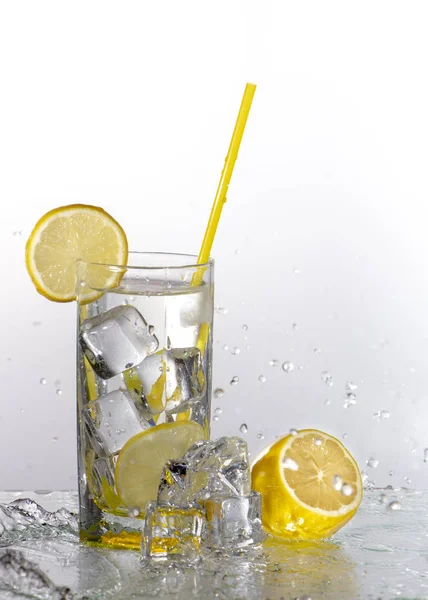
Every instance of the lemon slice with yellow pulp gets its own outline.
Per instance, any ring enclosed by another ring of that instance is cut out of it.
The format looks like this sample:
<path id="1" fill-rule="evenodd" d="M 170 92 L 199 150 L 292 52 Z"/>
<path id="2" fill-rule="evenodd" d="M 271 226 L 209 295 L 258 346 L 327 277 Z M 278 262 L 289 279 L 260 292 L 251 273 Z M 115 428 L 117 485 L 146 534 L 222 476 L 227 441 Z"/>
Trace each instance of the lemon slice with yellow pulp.
<path id="1" fill-rule="evenodd" d="M 68 302 L 76 299 L 76 258 L 89 262 L 122 265 L 126 264 L 128 253 L 127 237 L 121 226 L 103 209 L 90 205 L 74 204 L 57 208 L 45 214 L 36 224 L 26 244 L 26 268 L 38 292 L 53 301 Z M 105 270 L 99 277 L 99 287 L 109 288 L 117 284 L 120 277 L 117 273 L 110 273 L 107 279 Z M 89 301 L 98 297 L 99 293 L 94 291 L 88 291 L 85 300 Z M 97 287 L 96 282 L 91 287 Z"/>
<path id="2" fill-rule="evenodd" d="M 178 458 L 184 454 L 192 444 L 205 438 L 205 433 L 202 426 L 191 421 L 180 421 L 158 425 L 136 435 L 129 440 L 119 453 L 115 471 L 115 481 L 117 491 L 124 506 L 144 510 L 146 503 L 156 499 L 162 470 L 167 460 Z"/>
<path id="3" fill-rule="evenodd" d="M 254 464 L 252 470 L 252 487 L 261 494 L 263 507 L 262 518 L 265 529 L 273 535 L 284 538 L 307 539 L 319 539 L 329 537 L 349 521 L 357 511 L 362 498 L 362 484 L 361 475 L 356 461 L 339 440 L 321 431 L 308 429 L 287 436 L 274 443 Z"/>

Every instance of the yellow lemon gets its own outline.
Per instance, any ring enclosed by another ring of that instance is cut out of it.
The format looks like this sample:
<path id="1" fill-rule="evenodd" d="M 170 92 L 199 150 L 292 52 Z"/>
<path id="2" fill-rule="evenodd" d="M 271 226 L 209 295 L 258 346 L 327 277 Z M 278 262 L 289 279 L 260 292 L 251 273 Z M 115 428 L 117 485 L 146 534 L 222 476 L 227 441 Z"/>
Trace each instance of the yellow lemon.
<path id="1" fill-rule="evenodd" d="M 362 499 L 362 484 L 361 475 L 356 461 L 339 440 L 323 432 L 311 429 L 307 429 L 280 439 L 266 450 L 255 462 L 252 468 L 252 487 L 262 495 L 262 518 L 265 529 L 274 536 L 298 539 L 319 539 L 329 537 L 349 521 L 356 512 Z"/>

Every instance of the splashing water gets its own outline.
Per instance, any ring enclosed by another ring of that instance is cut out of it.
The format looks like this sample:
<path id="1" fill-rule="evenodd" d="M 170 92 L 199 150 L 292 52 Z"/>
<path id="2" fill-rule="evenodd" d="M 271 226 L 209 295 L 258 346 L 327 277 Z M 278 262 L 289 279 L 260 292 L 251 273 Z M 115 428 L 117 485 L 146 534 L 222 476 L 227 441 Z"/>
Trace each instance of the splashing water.
<path id="1" fill-rule="evenodd" d="M 248 329 L 248 325 L 244 324 L 242 326 L 242 330 L 247 331 Z"/>
<path id="2" fill-rule="evenodd" d="M 276 367 L 278 364 L 278 360 L 276 359 L 271 359 L 269 362 L 269 366 L 274 367 Z"/>
<path id="3" fill-rule="evenodd" d="M 351 381 L 347 381 L 345 386 L 345 390 L 349 392 L 355 392 L 356 389 L 357 391 L 358 385 Z"/>
<path id="4" fill-rule="evenodd" d="M 332 385 L 334 384 L 332 375 L 327 371 L 322 371 L 321 373 L 321 377 L 325 384 L 329 386 L 330 387 L 334 386 Z"/>
<path id="5" fill-rule="evenodd" d="M 258 378 L 258 381 L 262 383 L 265 383 L 266 381 L 266 377 L 264 375 L 260 375 Z"/>
<path id="6" fill-rule="evenodd" d="M 19 594 L 19 599 L 24 597 L 51 600 L 73 600 L 76 596 L 66 587 L 57 587 L 43 571 L 34 562 L 27 560 L 22 552 L 15 550 L 9 550 L 0 556 L 0 589 L 7 590 L 14 594 Z"/>
<path id="7" fill-rule="evenodd" d="M 239 347 L 234 347 L 232 351 L 231 352 L 232 355 L 239 355 L 241 351 Z"/>
<path id="8" fill-rule="evenodd" d="M 37 537 L 52 535 L 53 531 L 57 529 L 67 534 L 72 534 L 73 538 L 78 532 L 78 526 L 76 516 L 63 508 L 55 512 L 51 512 L 47 511 L 32 500 L 28 499 L 18 499 L 8 505 L 0 504 L 0 546 L 8 545 L 12 541 L 25 537 L 26 539 L 31 538 L 33 533 Z"/>
<path id="9" fill-rule="evenodd" d="M 371 457 L 365 461 L 368 467 L 373 468 L 377 468 L 379 464 L 379 461 L 376 459 L 372 457 Z"/>
<path id="10" fill-rule="evenodd" d="M 295 365 L 290 361 L 286 361 L 282 364 L 282 368 L 284 372 L 288 373 L 294 370 L 295 369 Z"/>
<path id="11" fill-rule="evenodd" d="M 285 458 L 282 463 L 284 468 L 287 469 L 294 471 L 297 471 L 299 468 L 298 464 L 293 459 L 289 457 L 285 457 Z"/>
<path id="12" fill-rule="evenodd" d="M 238 376 L 234 376 L 230 382 L 230 385 L 234 386 L 238 384 L 239 381 L 239 377 Z"/>
<path id="13" fill-rule="evenodd" d="M 373 414 L 373 419 L 377 421 L 386 420 L 390 418 L 390 412 L 386 410 L 380 410 L 382 411 L 377 411 L 377 412 Z"/>
<path id="14" fill-rule="evenodd" d="M 356 404 L 356 396 L 354 393 L 350 392 L 348 392 L 345 397 L 343 404 L 344 409 L 345 408 L 349 408 L 351 406 L 355 406 Z"/>
<path id="15" fill-rule="evenodd" d="M 214 391 L 214 397 L 218 399 L 223 397 L 225 393 L 223 389 L 221 388 L 216 388 Z"/>
<path id="16" fill-rule="evenodd" d="M 46 385 L 47 381 L 47 379 L 45 378 L 41 378 L 40 381 L 39 381 L 41 385 Z"/>
<path id="17" fill-rule="evenodd" d="M 333 488 L 337 491 L 341 491 L 343 486 L 343 482 L 341 476 L 339 475 L 334 475 L 332 482 Z"/>
<path id="18" fill-rule="evenodd" d="M 248 428 L 247 424 L 244 423 L 243 422 L 239 428 L 239 431 L 244 434 L 246 434 L 248 432 Z"/>

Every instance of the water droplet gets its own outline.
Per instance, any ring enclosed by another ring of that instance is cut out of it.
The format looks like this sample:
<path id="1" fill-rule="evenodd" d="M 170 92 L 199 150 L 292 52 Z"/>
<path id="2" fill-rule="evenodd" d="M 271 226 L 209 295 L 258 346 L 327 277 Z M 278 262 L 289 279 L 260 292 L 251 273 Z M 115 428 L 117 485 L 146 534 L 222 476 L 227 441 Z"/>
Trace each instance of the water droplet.
<path id="1" fill-rule="evenodd" d="M 240 432 L 244 434 L 246 434 L 248 432 L 248 428 L 247 424 L 243 423 L 242 423 L 239 429 Z"/>
<path id="2" fill-rule="evenodd" d="M 347 381 L 345 387 L 346 391 L 351 392 L 352 392 L 358 389 L 358 385 L 354 383 L 351 381 Z"/>
<path id="3" fill-rule="evenodd" d="M 425 463 L 428 463 L 428 448 L 425 448 L 423 451 L 423 459 Z"/>
<path id="4" fill-rule="evenodd" d="M 320 447 L 322 444 L 322 439 L 318 438 L 314 438 L 313 442 L 315 446 L 316 446 Z"/>
<path id="5" fill-rule="evenodd" d="M 409 372 L 411 373 L 415 373 L 416 371 L 417 370 L 413 367 L 411 367 L 410 369 L 409 367 Z"/>
<path id="6" fill-rule="evenodd" d="M 342 479 L 340 475 L 334 475 L 332 480 L 333 488 L 337 491 L 341 491 L 342 489 L 343 483 Z"/>
<path id="7" fill-rule="evenodd" d="M 346 483 L 344 483 L 342 487 L 341 491 L 344 496 L 350 496 L 354 493 L 354 489 L 353 488 L 350 484 Z"/>
<path id="8" fill-rule="evenodd" d="M 57 443 L 59 441 L 59 437 L 58 436 L 54 436 L 52 439 L 53 444 L 54 443 Z"/>
<path id="9" fill-rule="evenodd" d="M 348 408 L 351 406 L 357 405 L 356 404 L 356 396 L 354 393 L 350 392 L 348 393 L 347 393 L 344 400 L 343 405 L 344 408 Z"/>
<path id="10" fill-rule="evenodd" d="M 293 274 L 300 274 L 300 269 L 298 268 L 293 268 Z"/>
<path id="11" fill-rule="evenodd" d="M 140 515 L 140 509 L 137 507 L 131 507 L 127 510 L 127 514 L 129 517 L 136 518 Z"/>
<path id="12" fill-rule="evenodd" d="M 269 361 L 269 365 L 272 367 L 276 367 L 278 363 L 278 360 L 276 359 L 272 359 Z"/>
<path id="13" fill-rule="evenodd" d="M 298 329 L 298 324 L 295 322 L 293 322 L 292 325 L 292 329 L 295 331 L 299 330 Z"/>
<path id="14" fill-rule="evenodd" d="M 401 503 L 395 500 L 388 504 L 387 509 L 393 511 L 401 510 Z"/>
<path id="15" fill-rule="evenodd" d="M 154 329 L 155 329 L 153 325 L 148 325 L 148 331 L 149 335 L 153 335 L 154 331 Z"/>
<path id="16" fill-rule="evenodd" d="M 45 385 L 47 383 L 47 379 L 45 378 L 41 378 L 40 381 L 39 381 L 41 385 Z"/>
<path id="17" fill-rule="evenodd" d="M 240 254 L 240 249 L 238 248 L 236 249 L 235 250 L 235 254 L 238 255 Z"/>
<path id="18" fill-rule="evenodd" d="M 222 414 L 222 409 L 221 407 L 217 407 L 214 411 L 214 415 L 218 416 Z"/>
<path id="19" fill-rule="evenodd" d="M 248 325 L 244 324 L 243 323 L 242 328 L 245 332 L 246 331 L 248 330 Z"/>
<path id="20" fill-rule="evenodd" d="M 231 352 L 232 355 L 239 355 L 241 351 L 239 347 L 234 347 L 232 351 Z"/>
<path id="21" fill-rule="evenodd" d="M 382 504 L 386 504 L 387 502 L 387 495 L 383 493 L 381 493 L 378 498 L 378 502 Z"/>
<path id="22" fill-rule="evenodd" d="M 389 411 L 383 410 L 379 411 L 377 411 L 377 412 L 373 414 L 373 419 L 377 421 L 384 420 L 386 420 L 390 418 L 390 414 Z"/>
<path id="23" fill-rule="evenodd" d="M 212 421 L 218 422 L 219 420 L 219 416 L 217 415 L 213 415 L 212 419 L 214 420 Z"/>
<path id="24" fill-rule="evenodd" d="M 61 381 L 57 379 L 57 380 L 54 381 L 54 385 L 58 387 L 61 385 Z"/>
<path id="25" fill-rule="evenodd" d="M 258 378 L 258 381 L 262 383 L 266 382 L 266 377 L 264 375 L 260 375 Z"/>
<path id="26" fill-rule="evenodd" d="M 333 378 L 331 374 L 327 371 L 322 371 L 321 373 L 321 377 L 325 384 L 331 387 L 332 385 L 333 387 Z"/>
<path id="27" fill-rule="evenodd" d="M 406 484 L 410 484 L 411 483 L 411 479 L 409 477 L 405 476 L 404 478 L 403 476 L 403 479 Z"/>
<path id="28" fill-rule="evenodd" d="M 18 230 L 20 231 L 14 231 L 13 234 L 14 237 L 22 237 L 22 230 Z"/>
<path id="29" fill-rule="evenodd" d="M 257 438 L 260 439 L 264 440 L 262 439 L 264 439 L 264 434 L 260 432 L 260 433 L 257 434 Z"/>
<path id="30" fill-rule="evenodd" d="M 377 468 L 379 463 L 380 462 L 376 459 L 372 457 L 370 457 L 366 462 L 367 466 L 371 468 Z"/>
<path id="31" fill-rule="evenodd" d="M 228 350 L 228 345 L 224 344 L 222 347 L 223 350 L 226 351 Z"/>
<path id="32" fill-rule="evenodd" d="M 24 409 L 22 407 L 20 410 L 21 413 L 24 413 Z"/>
<path id="33" fill-rule="evenodd" d="M 171 340 L 169 336 L 167 336 L 167 339 L 166 346 L 168 350 L 172 348 L 172 344 Z"/>
<path id="34" fill-rule="evenodd" d="M 392 470 L 389 471 L 389 476 L 394 476 L 395 472 Z"/>
<path id="35" fill-rule="evenodd" d="M 287 469 L 294 471 L 297 471 L 299 468 L 298 464 L 293 459 L 289 457 L 285 457 L 285 458 L 283 461 L 283 466 L 286 470 Z"/>
<path id="36" fill-rule="evenodd" d="M 319 348 L 314 348 L 313 351 L 315 353 L 320 353 L 321 351 L 321 349 Z"/>
<path id="37" fill-rule="evenodd" d="M 42 324 L 42 322 L 40 321 L 35 321 L 31 324 L 35 327 L 41 326 Z"/>
<path id="38" fill-rule="evenodd" d="M 298 435 L 298 430 L 294 428 L 292 428 L 289 430 L 289 434 L 293 435 L 294 436 Z"/>
<path id="39" fill-rule="evenodd" d="M 342 434 L 342 439 L 345 440 L 348 438 L 348 434 L 346 432 Z"/>
<path id="40" fill-rule="evenodd" d="M 58 388 L 56 391 L 57 396 L 58 395 L 62 395 L 62 390 Z"/>
<path id="41" fill-rule="evenodd" d="M 331 400 L 330 399 L 326 399 L 324 402 L 324 405 L 329 406 L 331 404 Z"/>
<path id="42" fill-rule="evenodd" d="M 234 376 L 230 382 L 230 385 L 237 385 L 239 381 L 239 377 L 238 376 Z"/>
<path id="43" fill-rule="evenodd" d="M 288 373 L 294 370 L 295 366 L 291 361 L 285 361 L 282 365 L 282 367 L 283 371 Z"/>
<path id="44" fill-rule="evenodd" d="M 224 307 L 217 306 L 215 309 L 215 311 L 217 314 L 221 314 L 226 315 L 228 313 L 228 309 Z"/>
<path id="45" fill-rule="evenodd" d="M 215 398 L 221 398 L 223 397 L 225 393 L 223 389 L 221 388 L 217 388 L 214 390 L 214 394 L 213 394 Z"/>

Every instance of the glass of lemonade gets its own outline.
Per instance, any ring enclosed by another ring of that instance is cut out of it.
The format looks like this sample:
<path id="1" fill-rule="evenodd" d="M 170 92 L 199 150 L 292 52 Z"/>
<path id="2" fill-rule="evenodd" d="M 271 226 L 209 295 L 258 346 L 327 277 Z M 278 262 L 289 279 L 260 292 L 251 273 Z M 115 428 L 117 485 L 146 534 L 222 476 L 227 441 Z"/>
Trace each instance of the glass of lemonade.
<path id="1" fill-rule="evenodd" d="M 164 463 L 170 458 L 179 458 L 196 440 L 209 439 L 212 359 L 212 342 L 214 275 L 214 264 L 212 260 L 203 265 L 196 264 L 196 257 L 192 255 L 130 252 L 127 266 L 121 266 L 78 261 L 77 272 L 78 323 L 77 340 L 77 389 L 78 465 L 81 539 L 122 547 L 138 547 L 141 539 L 141 524 L 147 502 L 156 500 L 157 490 Z"/>

